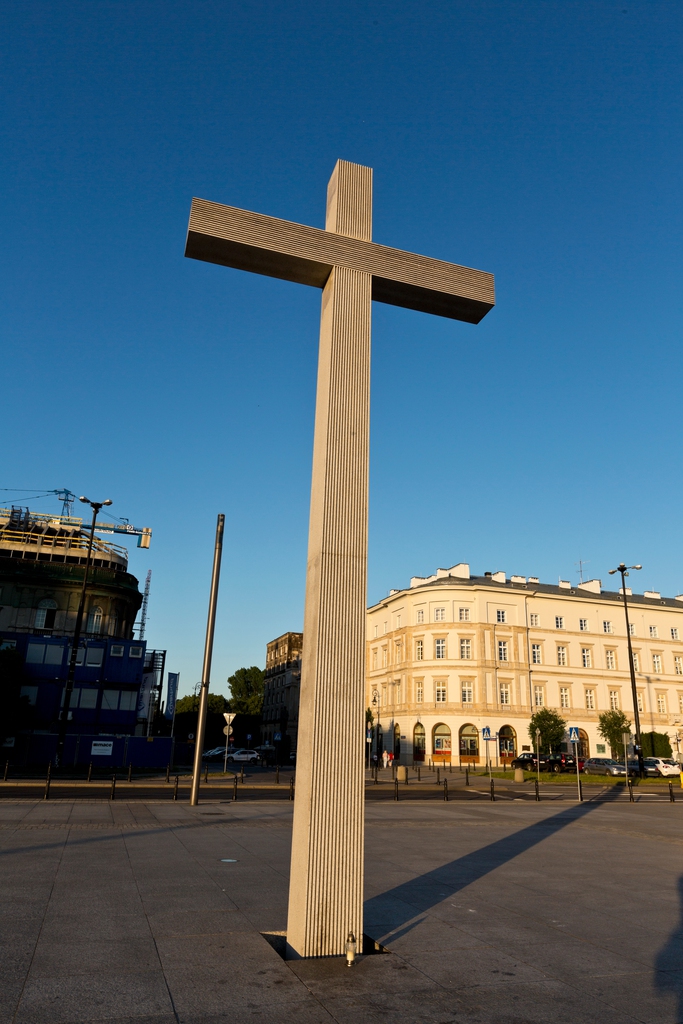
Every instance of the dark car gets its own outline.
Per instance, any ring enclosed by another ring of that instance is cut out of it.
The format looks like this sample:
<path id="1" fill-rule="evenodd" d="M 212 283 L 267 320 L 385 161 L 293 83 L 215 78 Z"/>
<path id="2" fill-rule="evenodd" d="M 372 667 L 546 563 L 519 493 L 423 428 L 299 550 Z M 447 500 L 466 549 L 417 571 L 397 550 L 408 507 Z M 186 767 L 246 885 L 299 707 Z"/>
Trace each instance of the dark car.
<path id="1" fill-rule="evenodd" d="M 571 771 L 576 771 L 576 761 L 573 755 L 565 753 L 557 753 L 559 754 L 541 755 L 541 770 L 556 773 Z"/>
<path id="2" fill-rule="evenodd" d="M 530 752 L 523 752 L 515 757 L 515 758 L 511 763 L 511 769 L 520 769 L 532 771 L 536 771 L 536 758 L 534 754 Z"/>
<path id="3" fill-rule="evenodd" d="M 226 751 L 224 745 L 204 752 L 202 756 L 202 762 L 207 763 L 220 762 L 224 760 Z"/>

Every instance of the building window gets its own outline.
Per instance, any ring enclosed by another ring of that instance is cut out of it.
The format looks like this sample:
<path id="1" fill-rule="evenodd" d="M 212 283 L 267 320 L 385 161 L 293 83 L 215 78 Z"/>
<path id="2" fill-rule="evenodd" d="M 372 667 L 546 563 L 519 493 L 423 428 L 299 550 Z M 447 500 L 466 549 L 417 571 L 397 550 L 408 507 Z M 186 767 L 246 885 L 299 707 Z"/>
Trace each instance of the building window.
<path id="1" fill-rule="evenodd" d="M 131 646 L 129 649 L 129 658 L 142 658 L 143 652 L 143 648 L 140 646 Z"/>
<path id="2" fill-rule="evenodd" d="M 662 673 L 662 660 L 660 654 L 653 654 L 652 658 L 653 666 L 653 672 L 658 673 Z"/>
<path id="3" fill-rule="evenodd" d="M 505 683 L 501 683 L 500 688 L 500 705 L 510 705 L 510 688 L 509 684 Z"/>
<path id="4" fill-rule="evenodd" d="M 378 652 L 375 648 L 372 652 L 372 669 L 375 670 L 378 668 Z"/>
<path id="5" fill-rule="evenodd" d="M 101 630 L 103 612 L 101 607 L 97 606 L 91 609 L 88 616 L 86 633 L 98 634 Z"/>
<path id="6" fill-rule="evenodd" d="M 609 670 L 614 670 L 616 667 L 616 652 L 613 650 L 608 650 L 605 652 L 606 664 L 606 668 Z"/>
<path id="7" fill-rule="evenodd" d="M 374 628 L 374 637 L 377 638 L 378 636 L 378 629 L 379 629 L 378 625 L 375 625 Z"/>
<path id="8" fill-rule="evenodd" d="M 434 621 L 438 622 L 442 622 L 446 620 L 445 608 L 441 607 L 434 609 Z"/>
<path id="9" fill-rule="evenodd" d="M 649 634 L 650 638 L 658 638 L 658 630 L 657 626 L 652 626 L 652 624 L 649 628 Z"/>
<path id="10" fill-rule="evenodd" d="M 657 708 L 659 714 L 666 714 L 667 710 L 666 695 L 661 693 L 657 695 Z"/>
<path id="11" fill-rule="evenodd" d="M 124 653 L 124 645 L 112 645 L 110 648 L 110 657 L 123 657 Z"/>
<path id="12" fill-rule="evenodd" d="M 679 704 L 679 709 L 682 713 L 683 711 L 683 693 L 679 692 L 678 696 Z"/>
<path id="13" fill-rule="evenodd" d="M 539 615 L 536 613 L 530 613 L 529 620 L 531 627 L 539 627 Z"/>
<path id="14" fill-rule="evenodd" d="M 534 685 L 534 706 L 539 707 L 544 707 L 544 690 L 543 686 L 539 685 Z"/>
<path id="15" fill-rule="evenodd" d="M 671 633 L 671 639 L 677 641 L 679 640 L 679 629 L 674 627 L 672 627 L 670 631 Z"/>
<path id="16" fill-rule="evenodd" d="M 567 666 L 567 648 L 564 646 L 557 646 L 557 662 L 558 666 Z"/>
<path id="17" fill-rule="evenodd" d="M 419 625 L 420 624 L 424 623 L 424 610 L 422 609 L 418 609 L 416 615 L 416 621 Z"/>
<path id="18" fill-rule="evenodd" d="M 418 639 L 415 643 L 415 658 L 418 662 L 423 660 L 423 641 Z"/>
<path id="19" fill-rule="evenodd" d="M 564 616 L 555 616 L 555 629 L 564 629 Z"/>
<path id="20" fill-rule="evenodd" d="M 616 690 L 610 690 L 609 694 L 610 710 L 619 710 L 619 692 Z"/>
<path id="21" fill-rule="evenodd" d="M 440 682 L 436 684 L 435 690 L 436 698 L 435 696 L 436 703 L 446 703 L 447 695 L 447 688 L 445 683 Z"/>
<path id="22" fill-rule="evenodd" d="M 388 658 L 388 654 L 387 649 L 386 647 L 382 649 L 382 667 L 385 668 L 387 667 Z"/>
<path id="23" fill-rule="evenodd" d="M 592 656 L 591 649 L 585 647 L 581 649 L 582 663 L 583 668 L 592 668 Z"/>
<path id="24" fill-rule="evenodd" d="M 637 707 L 639 712 L 644 712 L 645 709 L 644 704 L 644 696 L 642 691 L 637 691 Z"/>
<path id="25" fill-rule="evenodd" d="M 395 663 L 397 664 L 401 663 L 402 659 L 402 647 L 401 643 L 395 643 Z"/>
<path id="26" fill-rule="evenodd" d="M 570 706 L 570 692 L 568 687 L 560 687 L 560 707 L 567 710 Z"/>
<path id="27" fill-rule="evenodd" d="M 542 664 L 542 655 L 541 644 L 531 644 L 531 658 L 532 664 Z"/>
<path id="28" fill-rule="evenodd" d="M 683 657 L 679 655 L 674 656 L 674 667 L 676 675 L 683 675 Z"/>
<path id="29" fill-rule="evenodd" d="M 496 613 L 496 619 L 497 623 L 506 623 L 506 610 L 498 609 Z"/>
<path id="30" fill-rule="evenodd" d="M 459 621 L 464 622 L 470 622 L 470 609 L 467 607 L 463 607 L 459 609 Z"/>
<path id="31" fill-rule="evenodd" d="M 446 639 L 437 639 L 434 646 L 435 658 L 440 660 L 445 659 L 446 655 Z"/>
<path id="32" fill-rule="evenodd" d="M 498 641 L 498 660 L 502 662 L 508 662 L 508 641 Z"/>
<path id="33" fill-rule="evenodd" d="M 603 621 L 603 632 L 607 634 L 612 634 L 613 632 L 612 621 Z"/>
<path id="34" fill-rule="evenodd" d="M 588 620 L 582 617 L 579 621 L 579 627 L 580 631 L 588 631 Z"/>
<path id="35" fill-rule="evenodd" d="M 592 689 L 585 689 L 585 705 L 587 710 L 595 710 L 595 691 Z"/>
<path id="36" fill-rule="evenodd" d="M 639 663 L 639 652 L 632 652 L 633 662 L 635 672 L 640 672 Z"/>
<path id="37" fill-rule="evenodd" d="M 37 629 L 54 629 L 57 605 L 55 601 L 50 599 L 45 599 L 40 601 L 36 612 L 34 626 Z"/>
<path id="38" fill-rule="evenodd" d="M 416 683 L 416 703 L 423 703 L 423 683 Z"/>
<path id="39" fill-rule="evenodd" d="M 460 639 L 460 658 L 463 660 L 471 660 L 472 656 L 472 644 L 470 639 Z"/>
<path id="40" fill-rule="evenodd" d="M 462 681 L 461 685 L 462 699 L 462 704 L 473 704 L 473 686 L 471 681 Z"/>

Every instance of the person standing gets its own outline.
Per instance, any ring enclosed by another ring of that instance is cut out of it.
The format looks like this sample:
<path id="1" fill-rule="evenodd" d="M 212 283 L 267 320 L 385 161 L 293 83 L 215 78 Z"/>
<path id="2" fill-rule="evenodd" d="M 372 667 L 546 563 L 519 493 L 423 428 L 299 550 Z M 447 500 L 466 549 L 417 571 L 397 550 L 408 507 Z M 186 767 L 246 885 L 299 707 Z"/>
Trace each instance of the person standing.
<path id="1" fill-rule="evenodd" d="M 385 749 L 382 754 L 383 765 L 386 770 L 387 767 L 389 758 L 389 754 L 387 750 Z"/>

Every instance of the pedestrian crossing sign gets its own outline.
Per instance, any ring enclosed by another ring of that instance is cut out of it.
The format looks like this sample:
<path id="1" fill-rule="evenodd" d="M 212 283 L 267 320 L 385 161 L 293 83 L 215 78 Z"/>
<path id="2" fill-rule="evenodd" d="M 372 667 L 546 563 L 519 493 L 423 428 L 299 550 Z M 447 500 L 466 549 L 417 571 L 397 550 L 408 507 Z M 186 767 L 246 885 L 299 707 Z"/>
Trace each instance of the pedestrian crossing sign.
<path id="1" fill-rule="evenodd" d="M 579 732 L 578 727 L 570 727 L 569 732 L 569 741 L 579 743 Z"/>

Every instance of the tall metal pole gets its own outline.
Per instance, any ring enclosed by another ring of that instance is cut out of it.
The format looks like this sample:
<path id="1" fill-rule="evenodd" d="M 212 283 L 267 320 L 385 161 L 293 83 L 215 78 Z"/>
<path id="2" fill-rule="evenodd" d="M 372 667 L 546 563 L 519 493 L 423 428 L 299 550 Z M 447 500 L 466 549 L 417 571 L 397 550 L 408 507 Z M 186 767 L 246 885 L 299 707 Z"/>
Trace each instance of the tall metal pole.
<path id="1" fill-rule="evenodd" d="M 112 504 L 111 499 L 101 503 L 95 502 L 89 502 L 87 498 L 81 497 L 80 500 L 91 505 L 93 513 L 88 545 L 86 563 L 77 614 L 63 702 L 60 712 L 58 735 L 55 759 L 55 767 L 62 766 L 68 719 L 70 700 L 73 691 L 75 675 L 84 611 L 88 576 L 91 563 L 93 542 L 97 515 L 103 506 Z"/>
<path id="2" fill-rule="evenodd" d="M 215 627 L 215 623 L 223 542 L 224 524 L 225 518 L 224 514 L 218 514 L 216 532 L 211 588 L 210 594 L 200 696 L 200 701 L 196 737 L 196 744 L 190 804 L 195 807 L 198 803 L 199 790 L 207 710 L 210 675 Z"/>
<path id="3" fill-rule="evenodd" d="M 637 695 L 635 671 L 628 611 L 625 577 L 629 575 L 628 569 L 640 569 L 641 565 L 627 567 L 623 562 L 615 570 L 611 570 L 610 574 L 617 572 L 621 574 L 622 590 L 626 625 L 627 639 L 634 719 L 634 723 L 636 739 L 636 750 L 639 767 L 639 775 L 641 779 L 645 777 L 645 773 L 641 737 L 639 713 Z"/>

